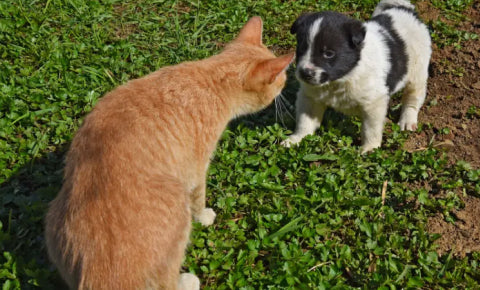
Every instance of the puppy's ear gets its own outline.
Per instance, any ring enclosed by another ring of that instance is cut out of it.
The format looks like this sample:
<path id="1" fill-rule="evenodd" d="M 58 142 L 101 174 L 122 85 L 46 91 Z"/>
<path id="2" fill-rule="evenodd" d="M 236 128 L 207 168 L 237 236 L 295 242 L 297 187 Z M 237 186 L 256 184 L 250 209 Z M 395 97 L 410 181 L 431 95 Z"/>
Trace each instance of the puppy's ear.
<path id="1" fill-rule="evenodd" d="M 302 13 L 295 21 L 292 25 L 292 26 L 290 30 L 291 34 L 296 34 L 299 30 L 304 24 L 306 19 L 311 15 L 314 13 Z"/>
<path id="2" fill-rule="evenodd" d="M 354 48 L 358 48 L 363 42 L 365 38 L 366 30 L 366 29 L 363 24 L 363 23 L 357 20 L 353 20 L 344 24 L 344 28 L 349 36 L 351 46 Z"/>

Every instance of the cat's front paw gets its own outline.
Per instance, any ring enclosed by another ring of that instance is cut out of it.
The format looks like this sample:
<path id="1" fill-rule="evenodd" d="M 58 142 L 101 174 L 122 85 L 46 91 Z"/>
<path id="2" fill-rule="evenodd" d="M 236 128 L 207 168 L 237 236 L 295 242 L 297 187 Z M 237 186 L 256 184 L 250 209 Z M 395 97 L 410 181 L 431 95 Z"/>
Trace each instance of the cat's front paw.
<path id="1" fill-rule="evenodd" d="M 294 145 L 299 143 L 303 138 L 299 136 L 294 135 L 290 135 L 287 139 L 281 142 L 281 145 L 287 148 L 289 148 Z"/>
<path id="2" fill-rule="evenodd" d="M 196 220 L 200 222 L 203 226 L 208 226 L 212 225 L 215 219 L 216 215 L 216 213 L 210 208 L 204 208 L 202 212 L 196 218 Z"/>
<path id="3" fill-rule="evenodd" d="M 200 288 L 200 282 L 198 278 L 194 275 L 189 273 L 185 273 L 180 275 L 180 279 L 178 285 L 178 289 L 183 290 L 199 290 Z"/>

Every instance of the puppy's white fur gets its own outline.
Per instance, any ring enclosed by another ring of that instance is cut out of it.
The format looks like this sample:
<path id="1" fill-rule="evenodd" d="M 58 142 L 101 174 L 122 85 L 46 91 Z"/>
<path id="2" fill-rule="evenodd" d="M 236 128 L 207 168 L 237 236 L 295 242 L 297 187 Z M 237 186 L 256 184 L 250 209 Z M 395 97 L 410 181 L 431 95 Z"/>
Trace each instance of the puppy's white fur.
<path id="1" fill-rule="evenodd" d="M 288 147 L 292 144 L 300 142 L 306 135 L 313 134 L 321 124 L 325 110 L 329 107 L 348 115 L 359 115 L 362 119 L 362 154 L 381 145 L 384 122 L 387 114 L 389 98 L 389 90 L 385 83 L 391 64 L 382 26 L 373 21 L 364 23 L 366 32 L 360 59 L 354 68 L 342 78 L 325 84 L 321 86 L 311 85 L 298 78 L 301 86 L 297 94 L 297 124 L 295 132 L 282 144 Z M 428 66 L 431 54 L 431 43 L 429 33 L 425 26 L 418 21 L 412 13 L 396 9 L 382 10 L 389 5 L 400 5 L 413 9 L 414 5 L 404 0 L 383 0 L 378 5 L 373 15 L 384 13 L 392 16 L 393 27 L 405 43 L 409 63 L 405 77 L 397 85 L 393 93 L 405 87 L 402 100 L 403 105 L 399 124 L 402 130 L 416 130 L 418 113 L 425 99 L 428 74 Z M 310 50 L 313 39 L 319 30 L 321 18 L 310 27 Z M 298 61 L 296 69 L 312 65 L 309 52 L 304 58 Z M 320 78 L 316 73 L 315 78 Z"/>
<path id="2" fill-rule="evenodd" d="M 308 39 L 309 46 L 306 55 L 306 57 L 302 58 L 298 64 L 296 65 L 306 68 L 310 69 L 314 69 L 315 65 L 313 63 L 311 58 L 312 54 L 312 44 L 317 33 L 319 31 L 322 20 L 322 18 L 318 19 L 311 25 L 309 34 Z M 317 70 L 316 69 L 314 78 L 316 81 L 320 81 L 321 70 Z"/>

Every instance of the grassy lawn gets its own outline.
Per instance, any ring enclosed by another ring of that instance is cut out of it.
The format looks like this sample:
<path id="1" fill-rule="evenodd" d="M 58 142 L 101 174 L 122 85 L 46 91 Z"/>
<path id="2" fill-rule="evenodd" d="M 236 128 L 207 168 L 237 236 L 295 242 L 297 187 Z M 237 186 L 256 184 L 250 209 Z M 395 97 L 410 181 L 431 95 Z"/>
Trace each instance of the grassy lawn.
<path id="1" fill-rule="evenodd" d="M 460 258 L 450 253 L 438 256 L 434 242 L 439 237 L 426 231 L 427 218 L 441 212 L 448 222 L 456 219 L 454 211 L 463 207 L 462 195 L 480 196 L 479 170 L 473 170 L 465 161 L 449 166 L 442 151 L 431 147 L 411 153 L 402 150 L 402 145 L 409 136 L 393 124 L 387 124 L 383 147 L 366 156 L 358 155 L 359 120 L 327 111 L 324 124 L 315 136 L 307 137 L 298 147 L 287 149 L 278 144 L 292 131 L 294 123 L 291 117 L 297 84 L 290 70 L 291 78 L 284 92 L 283 116 L 278 115 L 273 106 L 259 114 L 234 121 L 224 133 L 212 162 L 208 178 L 208 202 L 218 214 L 215 224 L 207 229 L 195 223 L 183 270 L 196 273 L 206 289 L 351 289 L 419 289 L 480 289 L 480 252 Z M 289 27 L 302 11 L 338 10 L 364 20 L 373 10 L 377 1 L 332 0 L 318 1 L 189 1 L 45 0 L 41 1 L 1 0 L 0 5 L 0 279 L 4 289 L 62 289 L 64 285 L 47 258 L 43 238 L 43 218 L 49 201 L 53 199 L 61 185 L 63 156 L 82 119 L 102 95 L 118 85 L 167 65 L 207 57 L 219 51 L 224 44 L 232 39 L 250 16 L 259 15 L 264 19 L 264 42 L 278 52 L 293 51 L 295 43 Z M 448 24 L 437 21 L 430 24 L 434 41 L 440 46 L 461 46 L 461 41 L 472 36 L 456 30 Z M 448 0 L 431 2 L 453 21 L 461 18 L 462 11 L 472 4 L 472 0 Z"/>

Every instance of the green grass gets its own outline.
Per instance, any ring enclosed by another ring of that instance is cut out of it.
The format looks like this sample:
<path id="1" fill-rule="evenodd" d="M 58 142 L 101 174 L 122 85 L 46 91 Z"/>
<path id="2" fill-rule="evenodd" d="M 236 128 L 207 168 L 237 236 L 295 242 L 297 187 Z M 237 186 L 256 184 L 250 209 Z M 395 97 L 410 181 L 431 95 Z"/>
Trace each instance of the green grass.
<path id="1" fill-rule="evenodd" d="M 338 288 L 385 289 L 408 288 L 478 288 L 480 254 L 474 253 L 460 260 L 449 254 L 439 257 L 435 252 L 434 240 L 439 237 L 425 232 L 425 222 L 428 217 L 441 212 L 449 222 L 455 219 L 452 210 L 463 207 L 458 194 L 480 195 L 479 172 L 461 162 L 455 166 L 447 166 L 442 153 L 432 148 L 410 154 L 400 149 L 407 136 L 394 125 L 388 125 L 383 148 L 367 156 L 358 155 L 359 121 L 329 112 L 325 126 L 314 136 L 309 137 L 296 148 L 288 149 L 278 146 L 294 122 L 287 116 L 284 120 L 276 119 L 273 108 L 262 113 L 234 121 L 225 132 L 214 157 L 209 173 L 208 192 L 209 204 L 219 213 L 215 225 L 207 229 L 195 224 L 184 268 L 199 275 L 204 286 L 212 289 L 237 288 L 252 289 L 266 288 L 327 289 Z M 366 18 L 373 11 L 376 1 L 170 1 L 113 1 L 59 0 L 33 1 L 8 0 L 0 2 L 0 252 L 0 281 L 5 289 L 52 289 L 65 287 L 47 259 L 43 239 L 43 218 L 49 201 L 53 199 L 61 185 L 63 155 L 82 119 L 102 95 L 121 83 L 146 74 L 163 66 L 210 56 L 231 40 L 250 16 L 259 15 L 264 19 L 264 41 L 278 51 L 294 50 L 294 38 L 288 33 L 290 25 L 301 12 L 329 9 L 348 12 L 358 18 Z M 456 45 L 467 39 L 448 28 L 431 31 L 435 41 L 443 45 Z M 470 1 L 434 2 L 447 15 L 459 16 Z M 293 103 L 297 84 L 292 76 L 284 95 Z M 385 204 L 380 198 L 384 181 L 388 182 Z M 431 191 L 424 190 L 423 184 L 430 184 Z M 471 117 L 478 116 L 472 108 Z"/>
<path id="2" fill-rule="evenodd" d="M 453 46 L 459 50 L 461 47 L 461 43 L 466 40 L 473 40 L 478 39 L 478 35 L 474 33 L 466 31 L 463 31 L 457 27 L 460 21 L 473 21 L 462 14 L 462 11 L 473 4 L 473 0 L 434 0 L 432 1 L 433 6 L 442 11 L 442 16 L 449 21 L 446 23 L 441 20 L 435 20 L 428 24 L 432 27 L 432 38 L 438 47 Z"/>

